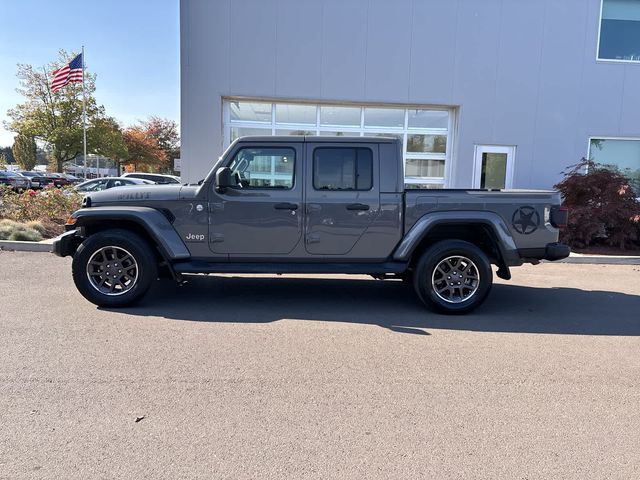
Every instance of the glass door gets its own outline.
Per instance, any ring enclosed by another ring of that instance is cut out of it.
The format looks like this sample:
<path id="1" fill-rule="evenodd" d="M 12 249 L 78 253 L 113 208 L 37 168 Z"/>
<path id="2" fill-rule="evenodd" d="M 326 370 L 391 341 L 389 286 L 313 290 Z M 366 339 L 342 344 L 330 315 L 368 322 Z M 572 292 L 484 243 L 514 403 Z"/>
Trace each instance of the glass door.
<path id="1" fill-rule="evenodd" d="M 473 187 L 484 189 L 508 189 L 513 188 L 513 166 L 515 154 L 515 146 L 500 146 L 478 145 L 475 148 Z"/>

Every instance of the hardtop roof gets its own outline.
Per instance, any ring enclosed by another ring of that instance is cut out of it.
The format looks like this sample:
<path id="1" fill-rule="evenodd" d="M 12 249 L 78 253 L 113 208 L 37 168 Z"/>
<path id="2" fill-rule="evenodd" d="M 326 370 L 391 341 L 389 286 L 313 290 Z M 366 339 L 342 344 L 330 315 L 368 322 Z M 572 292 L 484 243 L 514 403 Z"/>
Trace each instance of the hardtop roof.
<path id="1" fill-rule="evenodd" d="M 357 136 L 273 136 L 245 136 L 237 139 L 236 143 L 259 142 L 269 142 L 306 143 L 391 143 L 400 142 L 396 137 L 371 136 L 365 136 L 363 137 Z"/>

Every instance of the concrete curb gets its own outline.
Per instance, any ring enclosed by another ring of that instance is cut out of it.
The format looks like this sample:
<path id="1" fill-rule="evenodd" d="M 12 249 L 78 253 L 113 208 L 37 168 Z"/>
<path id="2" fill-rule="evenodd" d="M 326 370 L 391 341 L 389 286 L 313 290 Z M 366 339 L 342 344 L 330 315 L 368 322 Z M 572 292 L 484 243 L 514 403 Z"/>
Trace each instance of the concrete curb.
<path id="1" fill-rule="evenodd" d="M 589 264 L 618 265 L 640 265 L 640 256 L 627 256 L 605 255 L 597 255 L 585 254 L 571 253 L 568 258 L 553 263 Z"/>
<path id="2" fill-rule="evenodd" d="M 52 252 L 52 247 L 53 239 L 48 239 L 40 242 L 18 241 L 14 241 L 0 240 L 0 250 L 14 251 L 37 252 Z"/>

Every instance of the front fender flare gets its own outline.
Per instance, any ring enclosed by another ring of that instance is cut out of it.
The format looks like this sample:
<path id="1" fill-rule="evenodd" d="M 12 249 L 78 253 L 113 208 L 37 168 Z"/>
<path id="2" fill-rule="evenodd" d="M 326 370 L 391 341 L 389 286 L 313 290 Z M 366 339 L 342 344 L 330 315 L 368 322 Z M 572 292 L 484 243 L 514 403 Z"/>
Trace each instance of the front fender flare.
<path id="1" fill-rule="evenodd" d="M 92 224 L 108 221 L 131 221 L 143 228 L 147 233 L 157 244 L 166 260 L 172 261 L 188 259 L 191 255 L 186 246 L 166 216 L 156 209 L 148 207 L 115 207 L 97 207 L 83 208 L 73 213 L 71 217 L 77 220 L 73 228 L 78 228 Z"/>
<path id="2" fill-rule="evenodd" d="M 505 266 L 522 264 L 515 241 L 503 219 L 497 213 L 486 211 L 439 211 L 426 214 L 419 219 L 406 234 L 392 255 L 394 260 L 407 262 L 423 239 L 437 226 L 458 224 L 467 226 L 472 225 L 483 225 L 488 227 L 494 235 L 499 253 Z"/>

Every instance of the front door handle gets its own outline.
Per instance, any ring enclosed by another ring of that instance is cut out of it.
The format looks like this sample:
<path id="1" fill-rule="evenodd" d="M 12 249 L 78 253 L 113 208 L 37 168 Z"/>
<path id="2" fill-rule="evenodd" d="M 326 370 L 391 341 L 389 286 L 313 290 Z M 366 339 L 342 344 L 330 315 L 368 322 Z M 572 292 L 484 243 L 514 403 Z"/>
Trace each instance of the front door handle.
<path id="1" fill-rule="evenodd" d="M 358 203 L 353 203 L 355 204 L 350 204 L 346 206 L 347 211 L 348 210 L 359 210 L 363 211 L 371 209 L 370 208 L 370 206 L 366 204 Z"/>
<path id="2" fill-rule="evenodd" d="M 284 202 L 282 203 L 278 203 L 274 205 L 274 208 L 278 210 L 294 210 L 298 209 L 298 204 L 292 203 Z"/>

